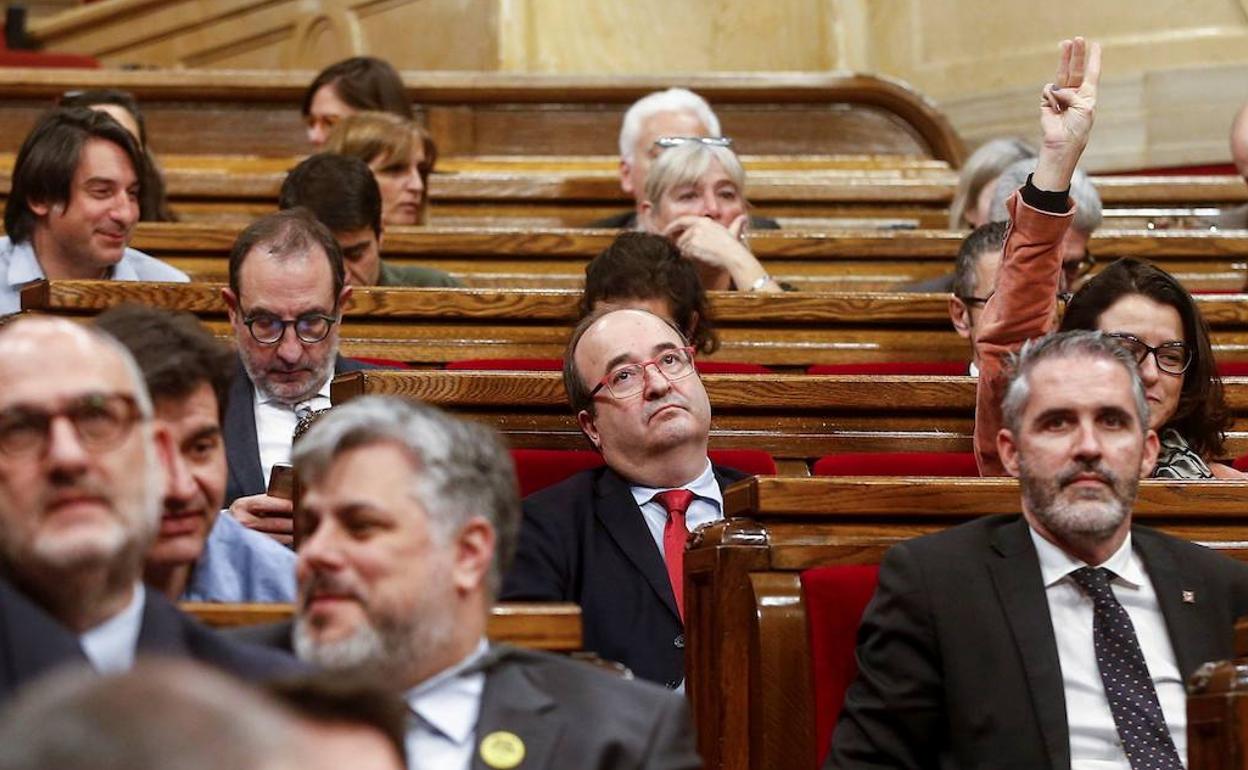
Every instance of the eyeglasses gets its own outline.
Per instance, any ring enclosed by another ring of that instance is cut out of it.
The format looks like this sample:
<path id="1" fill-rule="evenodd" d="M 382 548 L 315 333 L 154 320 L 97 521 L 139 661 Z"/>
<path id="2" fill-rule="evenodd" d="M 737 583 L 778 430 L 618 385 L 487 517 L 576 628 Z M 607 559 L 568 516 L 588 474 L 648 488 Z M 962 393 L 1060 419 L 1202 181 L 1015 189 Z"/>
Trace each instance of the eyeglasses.
<path id="1" fill-rule="evenodd" d="M 694 373 L 694 348 L 690 346 L 665 350 L 654 358 L 621 366 L 608 373 L 589 394 L 591 398 L 605 387 L 613 397 L 620 399 L 632 397 L 644 391 L 645 368 L 652 365 L 669 383 L 685 378 Z"/>
<path id="2" fill-rule="evenodd" d="M 965 304 L 969 306 L 983 306 L 996 292 L 989 292 L 986 296 L 982 297 L 958 295 L 954 295 Z M 1064 305 L 1069 302 L 1073 295 L 1071 292 L 1057 292 L 1056 299 L 1059 304 Z"/>
<path id="3" fill-rule="evenodd" d="M 702 137 L 680 136 L 664 136 L 657 139 L 654 143 L 655 146 L 665 149 L 676 147 L 689 142 L 694 142 L 713 147 L 718 147 L 731 148 L 733 144 L 733 140 L 729 137 Z"/>
<path id="4" fill-rule="evenodd" d="M 252 336 L 259 344 L 270 345 L 278 343 L 284 336 L 287 326 L 293 326 L 298 339 L 307 344 L 319 343 L 328 336 L 337 319 L 320 313 L 308 313 L 291 320 L 286 320 L 270 314 L 246 315 L 243 322 Z"/>
<path id="5" fill-rule="evenodd" d="M 1156 347 L 1151 346 L 1133 335 L 1122 333 L 1108 333 L 1104 336 L 1112 338 L 1125 348 L 1135 359 L 1138 365 L 1142 365 L 1150 353 L 1154 356 L 1158 369 L 1169 374 L 1182 375 L 1190 365 L 1193 358 L 1185 343 L 1177 341 L 1168 342 Z"/>
<path id="6" fill-rule="evenodd" d="M 1086 252 L 1081 258 L 1063 261 L 1062 265 L 1062 269 L 1068 285 L 1073 287 L 1074 283 L 1085 276 L 1094 268 L 1097 263 L 1095 258 L 1090 252 Z"/>
<path id="7" fill-rule="evenodd" d="M 136 401 L 131 395 L 117 393 L 89 393 L 71 400 L 59 410 L 53 411 L 27 405 L 14 406 L 0 411 L 0 453 L 11 456 L 41 455 L 47 449 L 51 424 L 59 416 L 69 420 L 84 448 L 93 451 L 109 449 L 126 436 L 140 416 Z"/>

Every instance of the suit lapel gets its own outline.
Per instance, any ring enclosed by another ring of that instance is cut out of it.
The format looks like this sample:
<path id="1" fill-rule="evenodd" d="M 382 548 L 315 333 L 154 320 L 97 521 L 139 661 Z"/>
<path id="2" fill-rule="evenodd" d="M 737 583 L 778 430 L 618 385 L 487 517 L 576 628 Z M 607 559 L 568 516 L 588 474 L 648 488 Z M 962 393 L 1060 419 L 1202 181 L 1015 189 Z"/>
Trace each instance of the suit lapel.
<path id="1" fill-rule="evenodd" d="M 483 665 L 487 677 L 475 733 L 477 745 L 473 747 L 472 770 L 490 770 L 481 757 L 480 747 L 483 740 L 495 732 L 507 732 L 519 737 L 524 747 L 523 767 L 537 770 L 556 767 L 553 751 L 565 727 L 564 718 L 559 714 L 555 698 L 532 683 L 521 665 L 508 665 L 506 660 L 510 651 L 505 645 L 492 647 Z"/>
<path id="2" fill-rule="evenodd" d="M 632 496 L 629 486 L 618 474 L 608 468 L 604 471 L 595 484 L 595 494 L 599 498 L 598 504 L 594 506 L 595 514 L 614 541 L 643 576 L 673 616 L 679 619 L 674 596 L 663 558 L 645 523 L 643 515 Z"/>
<path id="3" fill-rule="evenodd" d="M 1217 616 L 1203 611 L 1197 601 L 1208 601 L 1210 596 L 1200 575 L 1191 571 L 1183 575 L 1180 565 L 1162 539 L 1149 530 L 1133 528 L 1133 545 L 1144 561 L 1167 627 L 1181 675 L 1185 681 L 1203 662 L 1224 658 L 1227 654 L 1226 644 L 1217 645 L 1216 640 L 1229 637 L 1225 628 L 1210 628 L 1209 621 Z M 1184 594 L 1190 595 L 1194 601 L 1184 602 Z"/>
<path id="4" fill-rule="evenodd" d="M 0 666 L 0 693 L 13 690 L 43 673 L 66 663 L 77 662 L 86 665 L 88 661 L 75 635 L 4 579 L 0 578 Z"/>
<path id="5" fill-rule="evenodd" d="M 261 467 L 255 418 L 255 400 L 253 387 L 240 358 L 230 389 L 223 429 L 226 445 L 230 492 L 229 496 L 243 496 L 262 493 L 266 488 Z"/>
<path id="6" fill-rule="evenodd" d="M 1009 622 L 1028 683 L 1033 708 L 1054 770 L 1069 768 L 1069 736 L 1061 668 L 1038 559 L 1025 520 L 1021 518 L 1001 527 L 992 537 L 993 553 L 988 556 L 988 564 L 1002 608 Z"/>
<path id="7" fill-rule="evenodd" d="M 144 605 L 140 630 L 136 651 L 138 654 L 177 657 L 188 656 L 189 652 L 184 631 L 183 619 L 176 608 L 156 592 L 150 588 L 145 591 Z"/>

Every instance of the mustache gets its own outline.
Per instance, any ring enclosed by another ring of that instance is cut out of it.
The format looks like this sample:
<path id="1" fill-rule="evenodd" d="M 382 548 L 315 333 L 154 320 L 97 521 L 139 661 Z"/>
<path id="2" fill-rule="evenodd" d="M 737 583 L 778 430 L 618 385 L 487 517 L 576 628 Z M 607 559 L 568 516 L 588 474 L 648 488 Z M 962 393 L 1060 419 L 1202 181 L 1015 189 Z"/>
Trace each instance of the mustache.
<path id="1" fill-rule="evenodd" d="M 326 594 L 351 598 L 364 604 L 364 593 L 354 580 L 321 572 L 313 572 L 311 576 L 300 585 L 300 611 L 305 610 L 315 596 Z"/>
<path id="2" fill-rule="evenodd" d="M 643 413 L 644 419 L 648 421 L 654 414 L 665 407 L 672 406 L 688 409 L 688 403 L 686 399 L 673 391 L 660 400 L 645 403 Z"/>
<path id="3" fill-rule="evenodd" d="M 1119 476 L 1097 459 L 1096 461 L 1078 461 L 1070 467 L 1058 474 L 1055 479 L 1059 488 L 1064 488 L 1074 482 L 1077 477 L 1091 475 L 1111 487 L 1116 488 L 1120 481 Z"/>

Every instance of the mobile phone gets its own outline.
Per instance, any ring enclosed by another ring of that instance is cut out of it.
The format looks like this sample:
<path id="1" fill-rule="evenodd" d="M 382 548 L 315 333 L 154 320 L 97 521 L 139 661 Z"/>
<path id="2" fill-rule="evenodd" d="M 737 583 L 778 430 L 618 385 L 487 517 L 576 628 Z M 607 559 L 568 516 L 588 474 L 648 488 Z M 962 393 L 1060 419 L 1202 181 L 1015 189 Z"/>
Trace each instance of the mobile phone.
<path id="1" fill-rule="evenodd" d="M 293 500 L 294 488 L 294 471 L 291 465 L 283 463 L 275 463 L 272 468 L 267 490 L 269 496 L 287 500 Z"/>

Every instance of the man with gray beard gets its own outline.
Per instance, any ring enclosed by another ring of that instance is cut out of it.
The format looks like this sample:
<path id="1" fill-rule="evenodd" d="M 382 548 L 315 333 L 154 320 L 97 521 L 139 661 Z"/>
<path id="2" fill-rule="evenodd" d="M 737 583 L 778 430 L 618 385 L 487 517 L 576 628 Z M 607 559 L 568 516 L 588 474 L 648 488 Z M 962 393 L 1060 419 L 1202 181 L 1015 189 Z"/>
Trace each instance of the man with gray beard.
<path id="1" fill-rule="evenodd" d="M 1095 332 L 1067 332 L 1035 340 L 1022 347 L 1003 405 L 1004 423 L 996 442 L 1005 469 L 1020 480 L 1023 515 L 985 518 L 892 547 L 881 564 L 878 589 L 865 613 L 859 633 L 859 677 L 849 689 L 825 767 L 1181 768 L 1186 757 L 1185 680 L 1202 662 L 1232 657 L 1233 623 L 1248 611 L 1248 567 L 1198 546 L 1131 523 L 1138 479 L 1149 474 L 1158 452 L 1157 435 L 1148 428 L 1147 402 L 1133 358 L 1113 340 Z"/>
<path id="2" fill-rule="evenodd" d="M 67 664 L 88 665 L 101 674 L 127 671 L 142 653 L 190 657 L 249 677 L 271 676 L 297 667 L 288 657 L 227 642 L 183 615 L 156 593 L 145 591 L 141 582 L 144 557 L 156 534 L 167 472 L 183 472 L 166 425 L 153 422 L 153 409 L 143 378 L 128 351 L 106 334 L 66 320 L 38 318 L 17 320 L 0 331 L 0 701 L 49 670 Z"/>
<path id="3" fill-rule="evenodd" d="M 411 713 L 406 740 L 408 764 L 413 769 L 463 770 L 486 767 L 665 768 L 700 768 L 685 700 L 656 686 L 627 680 L 596 667 L 557 656 L 487 643 L 486 622 L 504 570 L 514 550 L 520 514 L 514 468 L 496 433 L 480 425 L 452 418 L 433 408 L 392 398 L 364 397 L 332 410 L 301 437 L 294 451 L 294 463 L 304 487 L 302 501 L 306 525 L 297 566 L 300 596 L 293 640 L 299 658 L 325 667 L 369 675 L 402 692 Z"/>

